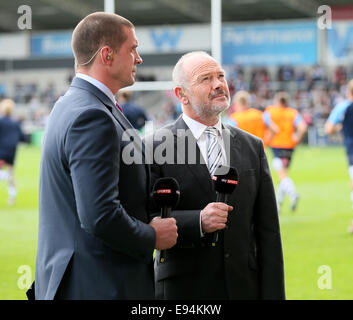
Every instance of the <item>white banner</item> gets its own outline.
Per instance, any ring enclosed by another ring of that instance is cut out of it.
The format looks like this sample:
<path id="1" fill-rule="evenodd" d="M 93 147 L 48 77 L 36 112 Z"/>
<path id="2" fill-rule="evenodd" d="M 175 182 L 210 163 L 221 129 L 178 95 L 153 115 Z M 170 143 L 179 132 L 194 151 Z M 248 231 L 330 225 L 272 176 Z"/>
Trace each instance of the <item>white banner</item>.
<path id="1" fill-rule="evenodd" d="M 198 50 L 209 51 L 211 48 L 211 40 L 210 25 L 176 25 L 174 26 L 160 26 L 136 27 L 136 33 L 139 43 L 138 51 L 142 54 L 178 53 Z"/>
<path id="2" fill-rule="evenodd" d="M 0 59 L 3 58 L 18 59 L 25 58 L 29 57 L 30 53 L 30 34 L 27 32 L 18 32 L 20 33 L 2 34 L 0 36 Z"/>

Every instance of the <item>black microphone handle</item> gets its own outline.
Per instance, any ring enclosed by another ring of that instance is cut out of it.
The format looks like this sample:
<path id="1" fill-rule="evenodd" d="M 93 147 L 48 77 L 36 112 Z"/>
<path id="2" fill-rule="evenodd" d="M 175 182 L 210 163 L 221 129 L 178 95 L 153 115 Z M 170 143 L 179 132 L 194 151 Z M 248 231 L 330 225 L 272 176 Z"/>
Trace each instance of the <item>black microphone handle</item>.
<path id="1" fill-rule="evenodd" d="M 169 218 L 171 215 L 171 209 L 173 208 L 169 207 L 162 207 L 161 210 L 161 217 L 164 218 Z M 160 255 L 160 262 L 162 262 L 162 264 L 165 260 L 165 250 L 161 250 Z"/>
<path id="2" fill-rule="evenodd" d="M 216 192 L 217 195 L 216 202 L 223 202 L 224 204 L 226 195 L 227 194 Z"/>
<path id="3" fill-rule="evenodd" d="M 222 202 L 227 204 L 229 194 L 226 194 L 217 192 L 217 195 L 216 202 Z M 218 231 L 215 231 L 213 235 L 213 238 L 212 243 L 214 247 L 215 245 L 215 244 L 218 240 Z"/>
<path id="4" fill-rule="evenodd" d="M 164 218 L 169 218 L 171 215 L 171 207 L 162 207 L 161 210 L 161 217 Z"/>

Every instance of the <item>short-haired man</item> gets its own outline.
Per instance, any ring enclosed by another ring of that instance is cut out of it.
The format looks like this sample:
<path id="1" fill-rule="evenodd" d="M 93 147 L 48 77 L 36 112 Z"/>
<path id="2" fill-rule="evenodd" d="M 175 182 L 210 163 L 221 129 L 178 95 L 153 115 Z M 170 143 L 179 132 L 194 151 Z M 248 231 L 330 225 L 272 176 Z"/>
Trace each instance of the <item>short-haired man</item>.
<path id="1" fill-rule="evenodd" d="M 135 82 L 136 66 L 143 62 L 137 51 L 138 43 L 132 23 L 119 15 L 101 12 L 87 15 L 76 27 L 71 38 L 77 72 L 68 91 L 57 101 L 50 115 L 46 130 L 41 160 L 39 190 L 39 229 L 35 279 L 35 299 L 152 299 L 154 295 L 152 260 L 154 248 L 165 249 L 174 245 L 177 237 L 176 220 L 155 218 L 151 222 L 147 213 L 149 188 L 149 167 L 143 164 L 126 164 L 121 153 L 128 142 L 123 139 L 123 133 L 133 128 L 119 109 L 114 97 L 118 90 Z"/>

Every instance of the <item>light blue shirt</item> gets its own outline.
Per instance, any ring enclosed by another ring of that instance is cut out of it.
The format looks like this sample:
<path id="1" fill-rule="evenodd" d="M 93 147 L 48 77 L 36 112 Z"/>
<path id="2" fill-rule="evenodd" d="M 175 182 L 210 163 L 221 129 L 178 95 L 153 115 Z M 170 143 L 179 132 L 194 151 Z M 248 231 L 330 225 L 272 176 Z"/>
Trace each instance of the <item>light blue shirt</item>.
<path id="1" fill-rule="evenodd" d="M 269 113 L 265 111 L 262 116 L 264 124 L 268 127 L 269 125 L 270 127 L 271 121 L 271 117 Z"/>
<path id="2" fill-rule="evenodd" d="M 333 110 L 331 112 L 327 121 L 332 124 L 335 125 L 343 122 L 346 110 L 350 105 L 352 102 L 348 100 L 343 100 L 335 106 Z"/>
<path id="3" fill-rule="evenodd" d="M 85 80 L 93 85 L 103 92 L 106 96 L 108 96 L 115 106 L 116 104 L 116 100 L 114 95 L 110 89 L 105 85 L 103 83 L 92 77 L 82 73 L 76 73 L 76 77 L 80 78 L 84 80 Z"/>

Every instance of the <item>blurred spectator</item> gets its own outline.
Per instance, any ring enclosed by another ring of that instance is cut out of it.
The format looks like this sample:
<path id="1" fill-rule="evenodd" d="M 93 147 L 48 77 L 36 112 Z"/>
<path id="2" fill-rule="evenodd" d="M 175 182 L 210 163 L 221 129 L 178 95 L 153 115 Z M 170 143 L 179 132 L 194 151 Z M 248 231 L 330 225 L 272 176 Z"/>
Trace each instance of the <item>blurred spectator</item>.
<path id="1" fill-rule="evenodd" d="M 295 68 L 294 73 L 294 80 L 299 83 L 301 83 L 305 82 L 306 78 L 306 74 L 303 68 L 297 67 L 299 68 Z"/>
<path id="2" fill-rule="evenodd" d="M 5 86 L 2 84 L 0 84 L 0 99 L 3 99 L 5 96 Z"/>
<path id="3" fill-rule="evenodd" d="M 162 113 L 158 115 L 158 121 L 157 126 L 162 126 L 172 122 L 181 114 L 180 111 L 182 111 L 181 106 L 180 104 L 176 104 L 172 101 L 167 101 L 162 107 Z"/>
<path id="4" fill-rule="evenodd" d="M 229 116 L 235 126 L 256 136 L 262 139 L 264 144 L 265 148 L 278 130 L 277 126 L 272 122 L 269 114 L 267 113 L 251 107 L 251 97 L 249 93 L 245 91 L 238 91 L 233 98 L 233 109 L 236 111 Z"/>
<path id="5" fill-rule="evenodd" d="M 230 94 L 230 96 L 233 96 L 237 91 L 242 90 L 246 90 L 248 89 L 248 85 L 246 81 L 245 80 L 245 75 L 244 70 L 241 66 L 235 65 L 231 66 L 225 67 L 227 76 L 227 80 Z"/>
<path id="6" fill-rule="evenodd" d="M 278 81 L 282 82 L 289 81 L 293 80 L 294 72 L 293 68 L 289 66 L 281 66 L 278 71 Z"/>
<path id="7" fill-rule="evenodd" d="M 148 118 L 143 108 L 139 106 L 131 101 L 132 96 L 132 92 L 123 90 L 124 91 L 119 92 L 118 95 L 117 101 L 118 101 L 122 109 L 125 116 L 130 122 L 134 128 L 139 130 L 143 128 L 145 126 L 145 122 L 149 119 Z"/>
<path id="8" fill-rule="evenodd" d="M 305 121 L 306 125 L 308 126 L 312 126 L 313 124 L 313 119 L 312 114 L 310 110 L 311 109 L 303 109 L 301 113 L 304 121 Z"/>
<path id="9" fill-rule="evenodd" d="M 269 84 L 270 78 L 268 72 L 266 68 L 255 68 L 252 72 L 250 82 L 250 90 L 255 91 L 262 89 L 267 88 L 268 82 Z"/>
<path id="10" fill-rule="evenodd" d="M 334 72 L 334 77 L 333 82 L 335 86 L 335 87 L 337 91 L 340 87 L 340 86 L 345 84 L 347 80 L 347 73 L 346 69 L 342 66 L 337 66 Z"/>
<path id="11" fill-rule="evenodd" d="M 321 81 L 325 79 L 325 72 L 321 65 L 315 65 L 312 70 L 312 81 Z"/>
<path id="12" fill-rule="evenodd" d="M 139 75 L 141 74 L 137 75 L 137 81 L 156 81 L 156 79 L 154 75 Z"/>
<path id="13" fill-rule="evenodd" d="M 305 66 L 290 66 L 270 67 L 258 66 L 254 67 L 234 65 L 225 66 L 229 88 L 231 96 L 242 89 L 251 93 L 252 107 L 262 110 L 270 104 L 276 91 L 287 91 L 293 98 L 293 107 L 305 112 L 306 121 L 316 127 L 322 127 L 322 123 L 327 117 L 333 106 L 345 97 L 347 79 L 353 76 L 353 67 L 339 66 L 332 70 L 321 65 Z M 37 110 L 44 108 L 51 108 L 63 89 L 56 84 L 47 84 L 47 88 L 42 85 L 39 79 L 36 84 L 19 79 L 14 83 L 13 87 L 6 87 L 6 92 L 14 92 L 12 97 L 26 116 L 25 125 L 33 128 L 38 121 Z M 167 94 L 162 97 L 148 99 L 148 103 L 155 105 L 156 100 L 159 105 L 158 112 L 155 117 L 160 125 L 166 124 L 176 118 L 180 113 L 178 106 Z M 159 80 L 151 74 L 138 75 L 139 81 Z M 71 82 L 71 71 L 67 76 L 67 81 Z M 230 108 L 227 113 L 228 117 L 234 111 Z M 148 96 L 153 97 L 153 93 L 149 91 Z M 146 94 L 144 92 L 139 92 L 138 96 Z M 66 80 L 61 86 L 67 86 Z"/>
<path id="14" fill-rule="evenodd" d="M 55 102 L 56 102 L 57 98 L 55 91 L 55 87 L 53 83 L 49 83 L 46 89 L 42 92 L 41 97 L 41 101 L 45 104 L 51 108 L 53 107 Z"/>
<path id="15" fill-rule="evenodd" d="M 10 99 L 4 99 L 0 104 L 0 110 L 1 114 L 0 121 L 0 180 L 5 180 L 8 184 L 8 201 L 9 205 L 13 205 L 15 203 L 17 192 L 15 184 L 14 171 L 14 165 L 17 147 L 17 146 L 20 141 L 24 141 L 24 136 L 22 132 L 21 128 L 18 122 L 11 118 L 12 113 L 15 105 L 14 101 Z"/>

